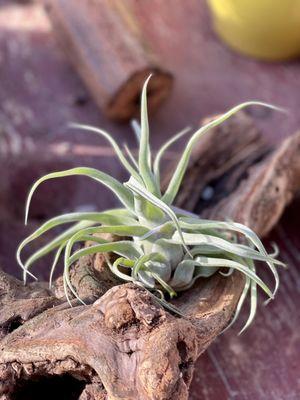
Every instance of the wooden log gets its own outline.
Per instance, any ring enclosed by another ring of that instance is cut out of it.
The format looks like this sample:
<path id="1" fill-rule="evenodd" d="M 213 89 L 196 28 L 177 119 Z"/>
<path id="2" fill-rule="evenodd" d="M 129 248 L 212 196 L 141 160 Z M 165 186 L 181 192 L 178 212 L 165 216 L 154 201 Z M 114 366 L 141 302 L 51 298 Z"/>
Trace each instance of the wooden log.
<path id="1" fill-rule="evenodd" d="M 260 235 L 265 236 L 274 226 L 281 216 L 285 208 L 289 204 L 300 189 L 300 130 L 283 141 L 281 145 L 275 150 L 265 142 L 261 133 L 254 125 L 252 119 L 242 111 L 229 120 L 222 126 L 215 128 L 194 148 L 188 172 L 185 176 L 180 193 L 176 200 L 177 206 L 197 212 L 203 216 L 215 219 L 230 218 L 248 225 Z M 163 182 L 165 187 L 167 182 Z"/>
<path id="2" fill-rule="evenodd" d="M 148 95 L 149 111 L 154 111 L 169 94 L 172 84 L 172 76 L 161 64 L 159 60 L 143 37 L 136 18 L 129 8 L 124 2 L 116 0 L 83 0 L 76 2 L 76 7 L 73 0 L 45 0 L 46 8 L 53 26 L 53 30 L 59 42 L 99 106 L 105 113 L 109 117 L 116 120 L 127 120 L 137 116 L 139 111 L 139 99 L 142 86 L 149 73 L 155 73 L 149 84 Z"/>
<path id="3" fill-rule="evenodd" d="M 190 211 L 196 211 L 201 214 L 208 206 L 211 207 L 236 189 L 238 185 L 238 177 L 243 175 L 249 166 L 254 164 L 261 159 L 271 151 L 270 145 L 266 143 L 265 139 L 254 123 L 253 119 L 244 112 L 241 111 L 226 121 L 226 123 L 214 128 L 197 143 L 192 152 L 189 167 L 189 173 L 185 175 L 180 192 L 176 199 L 176 205 Z M 162 185 L 164 190 L 165 189 L 176 166 L 176 160 L 173 161 L 165 174 Z M 208 123 L 211 118 L 206 118 L 202 124 Z M 221 187 L 221 177 L 226 184 Z M 231 180 L 227 179 L 230 174 Z"/>
<path id="4" fill-rule="evenodd" d="M 225 214 L 233 217 L 236 221 L 241 221 L 246 225 L 251 226 L 253 230 L 257 232 L 262 236 L 266 236 L 275 225 L 282 215 L 285 209 L 299 192 L 300 186 L 300 131 L 297 132 L 288 138 L 275 150 L 261 161 L 247 169 L 247 179 L 241 179 L 239 184 L 238 191 L 222 198 L 217 205 L 212 208 L 208 208 L 203 214 L 211 217 L 217 219 Z"/>
<path id="5" fill-rule="evenodd" d="M 20 283 L 0 272 L 0 297 L 2 337 L 0 344 L 0 400 L 24 400 L 29 392 L 38 398 L 43 396 L 46 386 L 52 397 L 60 395 L 70 399 L 113 399 L 178 400 L 187 399 L 195 360 L 230 321 L 244 284 L 244 277 L 237 272 L 226 278 L 217 273 L 209 279 L 199 280 L 191 289 L 181 294 L 175 302 L 187 318 L 178 318 L 161 308 L 150 294 L 138 286 L 131 284 L 115 285 L 105 271 L 104 260 L 96 256 L 81 260 L 82 265 L 72 272 L 72 284 L 90 304 L 85 306 L 79 305 L 73 299 L 73 308 L 69 308 L 62 295 L 54 296 L 41 287 L 21 289 Z M 230 217 L 246 223 L 261 235 L 266 234 L 280 216 L 280 212 L 275 212 L 271 222 L 265 225 L 256 223 L 262 218 L 269 203 L 274 210 L 282 210 L 299 188 L 299 173 L 300 133 L 295 134 L 270 155 L 264 142 L 256 148 L 262 155 L 258 160 L 249 153 L 250 161 L 246 163 L 247 167 L 241 168 L 240 150 L 249 147 L 241 143 L 234 151 L 231 138 L 242 132 L 244 143 L 252 143 L 253 131 L 245 129 L 250 120 L 241 115 L 222 129 L 213 130 L 207 140 L 214 144 L 217 154 L 221 150 L 235 159 L 230 168 L 226 166 L 229 160 L 225 157 L 216 174 L 214 152 L 207 152 L 207 142 L 203 142 L 196 150 L 184 183 L 184 191 L 188 188 L 189 179 L 194 179 L 202 159 L 208 156 L 206 173 L 214 179 L 205 181 L 208 186 L 215 182 L 214 194 L 202 209 L 208 216 L 216 213 L 223 218 Z M 270 196 L 277 184 L 276 174 L 280 175 L 281 188 L 287 189 L 286 195 Z M 245 187 L 250 187 L 251 194 L 245 202 Z M 38 304 L 34 317 L 32 313 L 33 298 Z M 224 187 L 230 191 L 224 199 L 220 192 Z M 265 207 L 254 207 L 259 197 Z M 257 170 L 268 171 L 260 175 L 264 179 L 257 179 Z M 37 308 L 45 305 L 49 300 L 49 309 L 45 310 Z M 219 134 L 223 135 L 223 140 L 215 140 Z M 60 293 L 58 280 L 55 293 Z M 293 165 L 287 162 L 287 157 L 293 161 Z M 101 297 L 93 303 L 95 296 Z M 256 210 L 249 213 L 248 208 Z M 202 192 L 198 192 L 201 200 Z"/>

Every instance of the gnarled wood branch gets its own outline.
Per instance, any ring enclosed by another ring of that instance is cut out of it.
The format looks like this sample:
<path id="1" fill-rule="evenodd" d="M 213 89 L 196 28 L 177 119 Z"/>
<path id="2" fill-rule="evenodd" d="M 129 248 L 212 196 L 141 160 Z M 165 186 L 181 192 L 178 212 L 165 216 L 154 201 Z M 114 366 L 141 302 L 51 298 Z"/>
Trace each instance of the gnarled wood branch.
<path id="1" fill-rule="evenodd" d="M 1 308 L 0 329 L 2 337 L 0 344 L 0 400 L 25 399 L 30 391 L 32 398 L 44 397 L 44 389 L 53 396 L 62 395 L 67 399 L 136 399 L 155 400 L 166 399 L 187 399 L 195 360 L 230 321 L 244 284 L 243 276 L 237 272 L 226 278 L 217 274 L 209 279 L 200 280 L 189 290 L 179 296 L 175 303 L 187 317 L 179 319 L 160 307 L 154 297 L 138 286 L 131 284 L 118 284 L 107 272 L 103 259 L 96 256 L 82 259 L 79 266 L 72 271 L 72 283 L 89 304 L 85 306 L 77 304 L 74 299 L 72 309 L 66 303 L 58 281 L 54 293 L 37 284 L 24 288 L 20 282 L 0 272 L 0 304 Z M 210 133 L 196 148 L 177 203 L 181 207 L 194 210 L 211 217 L 230 218 L 245 223 L 261 235 L 265 235 L 274 225 L 300 186 L 300 132 L 282 143 L 276 150 L 271 151 L 252 122 L 245 114 L 241 113 Z M 197 195 L 192 197 L 190 187 Z"/>
<path id="2" fill-rule="evenodd" d="M 124 5 L 122 1 L 114 0 L 80 0 L 74 7 L 74 0 L 44 0 L 53 26 L 53 30 L 59 42 L 99 106 L 103 109 L 107 116 L 116 120 L 128 120 L 138 115 L 140 91 L 145 80 L 150 74 L 155 73 L 149 84 L 148 97 L 148 103 L 150 111 L 154 111 L 169 94 L 172 86 L 173 76 L 162 66 L 160 61 L 143 37 L 138 21 L 129 6 Z"/>

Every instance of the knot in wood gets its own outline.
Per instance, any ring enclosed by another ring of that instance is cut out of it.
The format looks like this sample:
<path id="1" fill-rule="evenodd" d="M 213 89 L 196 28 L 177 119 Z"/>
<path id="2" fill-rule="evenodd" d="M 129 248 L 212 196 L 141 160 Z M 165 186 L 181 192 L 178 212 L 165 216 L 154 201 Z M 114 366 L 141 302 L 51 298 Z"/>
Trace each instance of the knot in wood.
<path id="1" fill-rule="evenodd" d="M 122 300 L 118 305 L 114 304 L 115 305 L 111 304 L 111 307 L 106 311 L 105 316 L 105 323 L 108 328 L 112 329 L 116 329 L 118 330 L 123 327 L 129 325 L 135 321 L 135 316 L 133 311 L 130 305 L 127 301 L 126 299 L 122 299 Z"/>
<path id="2" fill-rule="evenodd" d="M 135 321 L 135 314 L 127 298 L 127 288 L 125 284 L 123 287 L 118 286 L 111 289 L 103 296 L 99 300 L 94 303 L 94 306 L 98 307 L 104 315 L 105 325 L 110 329 L 116 329 L 118 330 L 125 326 L 129 325 Z"/>

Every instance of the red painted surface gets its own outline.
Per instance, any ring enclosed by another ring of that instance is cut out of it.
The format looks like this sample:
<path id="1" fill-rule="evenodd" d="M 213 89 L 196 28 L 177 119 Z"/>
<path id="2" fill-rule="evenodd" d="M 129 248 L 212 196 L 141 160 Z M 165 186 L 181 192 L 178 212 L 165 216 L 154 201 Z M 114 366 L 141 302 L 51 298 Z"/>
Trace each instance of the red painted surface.
<path id="1" fill-rule="evenodd" d="M 1 215 L 0 228 L 0 265 L 15 274 L 19 273 L 13 258 L 16 244 L 25 233 L 20 230 L 23 204 L 27 185 L 42 172 L 27 166 L 26 185 L 16 185 L 10 182 L 18 182 L 25 165 L 31 165 L 32 160 L 43 160 L 48 153 L 47 170 L 59 168 L 61 162 L 74 162 L 74 152 L 76 164 L 94 165 L 111 173 L 118 178 L 123 178 L 123 173 L 107 147 L 94 147 L 105 143 L 93 136 L 68 132 L 65 125 L 71 120 L 102 126 L 130 144 L 135 143 L 129 127 L 114 124 L 107 120 L 96 107 L 54 40 L 46 17 L 38 4 L 21 5 L 10 1 L 0 0 L 0 163 L 2 174 L 0 185 L 0 204 L 11 203 L 16 220 L 12 223 L 8 219 L 12 214 Z M 278 141 L 300 127 L 300 62 L 270 64 L 254 61 L 235 54 L 220 43 L 211 30 L 207 12 L 202 1 L 198 0 L 160 0 L 144 1 L 128 0 L 141 20 L 145 33 L 176 77 L 176 84 L 170 99 L 152 119 L 152 138 L 155 147 L 173 133 L 184 126 L 197 123 L 206 115 L 220 112 L 243 100 L 258 99 L 286 106 L 291 112 L 290 117 L 256 109 L 251 110 L 270 141 Z M 300 259 L 299 200 L 289 208 L 270 237 L 280 245 L 282 258 L 289 264 L 289 270 L 281 272 L 282 284 L 277 299 L 266 308 L 261 305 L 254 325 L 243 336 L 237 336 L 234 329 L 220 337 L 198 361 L 191 390 L 191 400 L 217 400 L 221 399 L 256 400 L 295 400 L 300 398 L 300 343 L 299 298 L 300 290 L 299 267 Z M 74 209 L 76 205 L 95 204 L 102 208 L 115 204 L 112 196 L 92 183 L 77 178 L 75 194 L 70 188 L 75 181 L 57 182 L 58 187 L 73 198 L 60 203 L 55 188 L 48 186 L 36 197 L 37 203 L 46 202 L 49 206 L 41 212 L 41 216 Z M 9 173 L 12 179 L 5 183 L 4 177 Z M 43 269 L 41 276 L 47 277 Z M 75 143 L 84 143 L 81 147 Z"/>

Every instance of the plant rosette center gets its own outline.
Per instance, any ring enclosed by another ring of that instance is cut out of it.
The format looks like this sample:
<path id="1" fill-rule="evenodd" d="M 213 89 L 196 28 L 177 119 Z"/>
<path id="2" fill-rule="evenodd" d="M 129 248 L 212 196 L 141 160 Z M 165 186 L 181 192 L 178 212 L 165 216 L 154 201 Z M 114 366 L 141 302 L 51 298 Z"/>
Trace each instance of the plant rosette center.
<path id="1" fill-rule="evenodd" d="M 82 302 L 70 280 L 70 268 L 77 260 L 86 255 L 113 253 L 115 257 L 113 263 L 106 257 L 108 267 L 112 273 L 125 282 L 134 282 L 152 293 L 163 306 L 175 312 L 180 313 L 168 300 L 180 292 L 188 289 L 200 278 L 205 279 L 218 272 L 228 278 L 235 270 L 245 275 L 245 284 L 234 315 L 230 325 L 235 322 L 246 299 L 250 293 L 250 311 L 249 316 L 242 330 L 246 329 L 254 319 L 257 306 L 257 288 L 259 287 L 265 292 L 269 299 L 273 299 L 279 287 L 279 279 L 277 267 L 285 265 L 277 259 L 277 248 L 272 255 L 268 253 L 258 236 L 248 226 L 232 221 L 218 221 L 201 219 L 196 215 L 174 207 L 173 204 L 188 166 L 193 147 L 201 137 L 243 108 L 252 105 L 275 108 L 271 105 L 255 101 L 240 104 L 200 128 L 190 136 L 166 190 L 162 194 L 160 182 L 161 159 L 168 148 L 177 140 L 188 133 L 190 129 L 184 129 L 164 144 L 153 159 L 149 141 L 149 128 L 147 110 L 147 87 L 150 76 L 143 86 L 141 101 L 141 123 L 133 122 L 133 128 L 138 141 L 139 148 L 137 159 L 127 146 L 122 147 L 104 130 L 89 126 L 73 124 L 72 127 L 92 132 L 107 140 L 113 148 L 121 164 L 131 177 L 123 184 L 111 176 L 95 168 L 81 167 L 51 173 L 39 179 L 30 190 L 26 205 L 25 222 L 27 223 L 30 204 L 33 194 L 40 184 L 50 179 L 61 178 L 68 176 L 85 176 L 105 186 L 115 194 L 121 203 L 122 208 L 96 212 L 78 212 L 61 215 L 53 218 L 43 224 L 20 244 L 17 253 L 17 260 L 23 271 L 25 283 L 28 275 L 35 278 L 29 268 L 42 257 L 54 251 L 53 263 L 50 269 L 50 288 L 52 281 L 53 273 L 61 256 L 64 261 L 63 279 L 66 297 L 69 301 L 70 292 Z M 21 255 L 23 248 L 51 229 L 62 225 L 71 225 L 23 262 Z M 273 275 L 275 284 L 273 290 L 258 276 L 256 264 L 258 261 L 263 262 Z M 86 241 L 92 245 L 78 248 L 76 244 L 84 244 Z M 119 239 L 110 241 L 108 233 Z"/>

